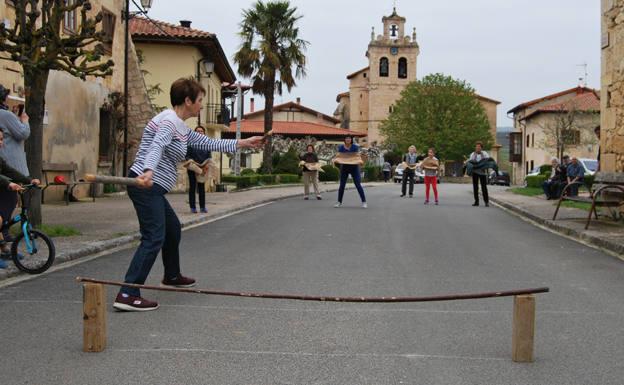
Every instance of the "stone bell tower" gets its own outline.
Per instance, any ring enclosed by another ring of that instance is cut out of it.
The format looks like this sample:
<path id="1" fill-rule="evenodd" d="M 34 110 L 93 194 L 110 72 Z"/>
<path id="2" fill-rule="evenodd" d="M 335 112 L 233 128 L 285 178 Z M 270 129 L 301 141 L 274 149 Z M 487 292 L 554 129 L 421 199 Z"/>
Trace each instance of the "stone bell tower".
<path id="1" fill-rule="evenodd" d="M 383 34 L 376 36 L 373 30 L 366 55 L 369 60 L 370 73 L 368 86 L 369 96 L 368 142 L 371 144 L 375 142 L 382 143 L 379 131 L 379 127 L 382 121 L 386 119 L 392 110 L 394 103 L 398 100 L 403 89 L 411 82 L 416 81 L 417 59 L 420 51 L 416 39 L 416 28 L 410 35 L 406 35 L 405 25 L 406 19 L 398 14 L 394 7 L 392 15 L 382 17 L 383 27 Z"/>

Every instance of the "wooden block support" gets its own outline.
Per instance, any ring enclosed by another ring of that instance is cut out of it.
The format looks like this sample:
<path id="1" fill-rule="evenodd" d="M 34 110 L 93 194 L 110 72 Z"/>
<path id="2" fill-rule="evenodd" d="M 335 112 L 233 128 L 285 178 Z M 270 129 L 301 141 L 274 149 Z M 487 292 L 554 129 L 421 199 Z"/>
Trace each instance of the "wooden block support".
<path id="1" fill-rule="evenodd" d="M 101 352 L 105 350 L 107 338 L 106 325 L 106 291 L 105 286 L 101 284 L 85 283 L 83 286 L 83 352 Z"/>
<path id="2" fill-rule="evenodd" d="M 520 295 L 514 297 L 513 325 L 512 346 L 512 360 L 515 362 L 534 362 L 534 343 L 535 321 L 535 295 Z"/>

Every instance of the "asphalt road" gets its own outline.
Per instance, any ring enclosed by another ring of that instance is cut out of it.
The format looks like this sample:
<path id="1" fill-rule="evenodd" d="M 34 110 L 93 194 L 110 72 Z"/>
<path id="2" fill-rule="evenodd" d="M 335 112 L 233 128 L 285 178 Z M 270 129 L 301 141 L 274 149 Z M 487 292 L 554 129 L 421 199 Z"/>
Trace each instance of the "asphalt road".
<path id="1" fill-rule="evenodd" d="M 368 189 L 369 210 L 361 209 L 355 191 L 347 191 L 344 208 L 333 209 L 334 194 L 327 194 L 324 201 L 286 200 L 184 232 L 182 246 L 183 272 L 199 279 L 199 287 L 223 290 L 298 293 L 316 295 L 375 296 L 433 295 L 549 286 L 552 292 L 537 296 L 536 361 L 530 365 L 511 362 L 511 332 L 512 298 L 413 304 L 350 304 L 231 298 L 144 292 L 146 297 L 160 301 L 161 309 L 147 313 L 115 313 L 109 305 L 107 351 L 88 354 L 82 352 L 82 292 L 74 277 L 79 275 L 121 280 L 133 251 L 120 252 L 0 290 L 0 384 L 498 384 L 623 384 L 624 372 L 624 261 L 536 228 L 496 208 L 473 208 L 468 185 L 441 185 L 441 206 L 423 206 L 422 186 L 416 187 L 416 199 L 399 198 L 398 185 Z M 163 270 L 159 261 L 148 282 L 158 284 Z M 113 301 L 116 289 L 108 288 L 109 303 Z"/>

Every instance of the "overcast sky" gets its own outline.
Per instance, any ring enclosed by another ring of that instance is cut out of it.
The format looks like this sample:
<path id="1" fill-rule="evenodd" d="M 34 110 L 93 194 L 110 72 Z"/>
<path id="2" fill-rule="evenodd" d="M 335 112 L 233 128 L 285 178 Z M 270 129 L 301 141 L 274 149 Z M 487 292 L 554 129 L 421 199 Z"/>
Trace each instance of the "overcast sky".
<path id="1" fill-rule="evenodd" d="M 502 102 L 498 111 L 498 126 L 510 126 L 513 122 L 505 116 L 507 111 L 519 103 L 576 86 L 585 73 L 580 64 L 588 63 L 588 85 L 597 89 L 600 85 L 600 0 L 398 0 L 397 13 L 407 18 L 406 28 L 409 32 L 416 26 L 421 51 L 418 61 L 417 75 L 419 79 L 428 74 L 438 72 L 466 80 L 482 95 Z M 307 53 L 309 62 L 307 78 L 301 80 L 291 94 L 276 98 L 276 103 L 291 101 L 300 95 L 303 104 L 331 115 L 336 107 L 335 95 L 349 89 L 346 75 L 368 65 L 365 55 L 372 25 L 379 35 L 382 31 L 381 17 L 392 13 L 393 0 L 291 0 L 304 18 L 300 22 L 301 36 L 311 43 Z M 186 19 L 193 21 L 192 27 L 216 33 L 227 55 L 231 58 L 241 43 L 237 34 L 242 10 L 254 4 L 251 0 L 216 1 L 212 0 L 154 0 L 149 17 L 173 23 Z"/>

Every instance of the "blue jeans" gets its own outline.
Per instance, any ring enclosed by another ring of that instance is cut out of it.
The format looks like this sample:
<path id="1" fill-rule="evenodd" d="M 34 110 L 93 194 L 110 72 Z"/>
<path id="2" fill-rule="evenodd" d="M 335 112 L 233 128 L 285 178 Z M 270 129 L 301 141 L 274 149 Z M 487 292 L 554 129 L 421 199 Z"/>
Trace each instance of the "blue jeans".
<path id="1" fill-rule="evenodd" d="M 360 167 L 357 165 L 340 165 L 340 184 L 339 189 L 338 202 L 342 203 L 347 180 L 349 175 L 351 175 L 356 188 L 363 203 L 366 202 L 366 198 L 361 183 Z"/>
<path id="2" fill-rule="evenodd" d="M 136 284 L 144 284 L 156 259 L 158 254 L 162 249 L 162 257 L 165 273 L 165 278 L 169 279 L 177 277 L 180 273 L 179 258 L 179 245 L 181 237 L 181 226 L 176 214 L 165 197 L 167 191 L 155 183 L 151 189 L 142 189 L 130 186 L 128 188 L 128 194 L 133 203 L 139 222 L 141 237 L 141 242 L 134 255 L 126 274 L 124 282 Z M 140 296 L 140 290 L 135 288 L 122 287 L 120 291 L 132 296 Z M 137 176 L 131 173 L 129 177 Z"/>

